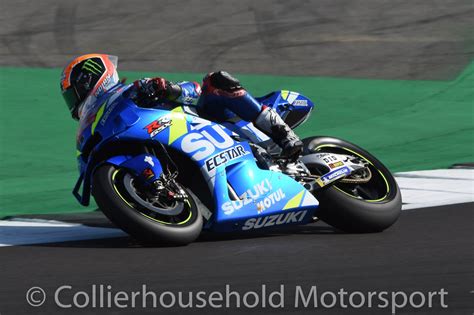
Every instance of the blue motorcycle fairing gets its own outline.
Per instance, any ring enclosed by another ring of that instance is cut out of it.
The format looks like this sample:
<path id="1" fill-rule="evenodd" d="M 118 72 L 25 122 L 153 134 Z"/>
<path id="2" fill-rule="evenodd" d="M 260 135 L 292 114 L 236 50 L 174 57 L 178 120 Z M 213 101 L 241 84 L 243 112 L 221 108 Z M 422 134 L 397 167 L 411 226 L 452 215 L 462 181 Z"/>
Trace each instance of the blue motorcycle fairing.
<path id="1" fill-rule="evenodd" d="M 299 93 L 286 90 L 281 90 L 272 92 L 262 97 L 256 98 L 261 104 L 273 108 L 292 129 L 294 129 L 306 121 L 314 107 L 314 103 L 310 99 Z"/>
<path id="2" fill-rule="evenodd" d="M 137 156 L 131 157 L 125 157 L 126 159 L 118 165 L 114 163 L 118 157 L 116 156 L 107 160 L 108 163 L 113 164 L 125 168 L 129 170 L 136 176 L 141 179 L 143 183 L 151 184 L 160 177 L 163 172 L 162 166 L 159 160 L 155 156 L 147 154 L 142 154 Z"/>
<path id="3" fill-rule="evenodd" d="M 171 111 L 153 108 L 141 108 L 119 93 L 126 90 L 126 85 L 118 88 L 112 96 L 95 107 L 97 111 L 93 119 L 82 121 L 88 124 L 82 128 L 82 135 L 85 139 L 78 148 L 82 150 L 87 146 L 87 142 L 95 135 L 100 135 L 99 140 L 86 160 L 79 156 L 81 172 L 79 180 L 74 190 L 74 194 L 84 206 L 89 202 L 92 170 L 105 161 L 94 161 L 94 155 L 112 141 L 134 141 L 138 142 L 155 141 L 184 153 L 199 167 L 215 200 L 214 214 L 209 220 L 206 226 L 219 231 L 235 231 L 237 227 L 244 230 L 283 224 L 306 223 L 311 219 L 318 206 L 316 198 L 292 178 L 284 174 L 260 169 L 256 163 L 248 142 L 235 140 L 236 134 L 224 126 L 184 112 L 182 107 L 177 107 Z M 117 156 L 108 159 L 108 163 L 118 163 L 135 170 L 136 174 L 143 170 L 143 156 L 131 161 L 128 156 Z M 77 193 L 83 181 L 82 197 Z M 231 189 L 233 192 L 232 199 L 230 193 Z M 250 127 L 247 132 L 252 132 Z"/>
<path id="4" fill-rule="evenodd" d="M 258 168 L 254 160 L 245 160 L 221 167 L 216 173 L 214 187 L 214 197 L 216 201 L 216 211 L 215 224 L 211 228 L 216 231 L 232 231 L 245 228 L 247 221 L 261 217 L 272 217 L 283 213 L 284 215 L 277 225 L 294 223 L 299 224 L 310 222 L 319 203 L 313 195 L 292 178 L 284 174 Z M 292 219 L 287 217 L 285 213 L 305 211 L 299 214 L 297 220 L 293 222 L 284 222 L 285 219 Z M 228 184 L 232 187 L 239 199 L 235 200 L 230 199 Z M 272 222 L 266 222 L 270 225 L 265 227 L 271 226 Z"/>
<path id="5" fill-rule="evenodd" d="M 122 131 L 136 122 L 139 118 L 130 109 L 131 105 L 135 105 L 132 101 L 122 95 L 131 85 L 118 84 L 93 103 L 86 103 L 84 106 L 83 113 L 79 122 L 79 126 L 77 134 L 77 149 L 79 154 L 83 151 L 88 139 L 96 133 L 99 133 L 103 139 L 107 138 Z M 108 127 L 104 127 L 110 116 L 114 116 L 116 120 L 113 128 Z"/>
<path id="6" fill-rule="evenodd" d="M 238 120 L 234 122 L 226 122 L 222 123 L 226 128 L 239 135 L 242 139 L 247 139 L 253 143 L 257 144 L 265 142 L 266 143 L 272 140 L 265 134 L 254 126 L 253 123 L 243 120 Z"/>

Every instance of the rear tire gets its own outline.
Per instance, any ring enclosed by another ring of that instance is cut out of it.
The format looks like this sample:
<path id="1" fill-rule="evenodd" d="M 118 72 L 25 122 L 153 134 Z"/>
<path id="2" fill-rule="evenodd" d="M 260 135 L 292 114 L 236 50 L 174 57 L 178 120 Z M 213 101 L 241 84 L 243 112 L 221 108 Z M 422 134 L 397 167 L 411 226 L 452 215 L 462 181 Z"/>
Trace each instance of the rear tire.
<path id="1" fill-rule="evenodd" d="M 314 193 L 320 204 L 318 211 L 314 214 L 325 222 L 337 228 L 346 232 L 359 233 L 380 232 L 394 224 L 397 220 L 401 213 L 401 207 L 402 203 L 400 190 L 393 176 L 387 168 L 377 159 L 372 155 L 363 149 L 349 142 L 340 139 L 329 137 L 311 137 L 303 140 L 305 155 L 316 152 L 330 152 L 335 153 L 344 151 L 348 154 L 354 153 L 365 160 L 372 163 L 371 167 L 378 171 L 377 175 L 381 178 L 386 178 L 383 182 L 387 187 L 386 195 L 378 200 L 374 200 L 368 201 L 351 195 L 338 187 L 338 182 L 332 185 L 319 190 Z M 311 170 L 311 165 L 306 166 Z"/>
<path id="2" fill-rule="evenodd" d="M 113 176 L 119 169 L 115 166 L 109 164 L 105 164 L 98 167 L 94 174 L 92 192 L 96 202 L 99 207 L 103 212 L 113 223 L 132 236 L 142 242 L 149 244 L 172 245 L 185 245 L 191 243 L 199 236 L 202 229 L 203 222 L 202 217 L 192 196 L 188 193 L 188 203 L 189 218 L 178 223 L 168 222 L 159 222 L 139 211 L 122 197 L 114 182 Z"/>

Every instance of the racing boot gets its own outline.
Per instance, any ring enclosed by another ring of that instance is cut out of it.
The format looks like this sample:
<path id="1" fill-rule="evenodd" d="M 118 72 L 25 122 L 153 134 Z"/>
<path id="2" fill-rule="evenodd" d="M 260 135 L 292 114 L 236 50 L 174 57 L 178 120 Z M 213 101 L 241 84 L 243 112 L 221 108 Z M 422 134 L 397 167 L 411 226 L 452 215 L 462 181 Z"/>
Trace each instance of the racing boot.
<path id="1" fill-rule="evenodd" d="M 303 144 L 299 137 L 294 132 L 273 109 L 265 106 L 263 106 L 262 110 L 254 121 L 254 125 L 272 139 L 276 144 L 282 148 L 282 155 L 291 159 L 296 160 L 303 150 Z"/>

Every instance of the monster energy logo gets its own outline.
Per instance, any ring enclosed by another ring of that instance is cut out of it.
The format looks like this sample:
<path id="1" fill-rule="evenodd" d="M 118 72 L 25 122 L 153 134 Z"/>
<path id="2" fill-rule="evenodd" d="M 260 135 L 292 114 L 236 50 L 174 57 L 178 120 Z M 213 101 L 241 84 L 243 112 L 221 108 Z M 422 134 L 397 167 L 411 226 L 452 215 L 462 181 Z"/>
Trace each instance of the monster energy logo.
<path id="1" fill-rule="evenodd" d="M 83 65 L 81 69 L 87 71 L 91 72 L 92 74 L 99 75 L 101 74 L 103 70 L 102 66 L 98 63 L 92 60 L 93 59 L 88 59 Z"/>

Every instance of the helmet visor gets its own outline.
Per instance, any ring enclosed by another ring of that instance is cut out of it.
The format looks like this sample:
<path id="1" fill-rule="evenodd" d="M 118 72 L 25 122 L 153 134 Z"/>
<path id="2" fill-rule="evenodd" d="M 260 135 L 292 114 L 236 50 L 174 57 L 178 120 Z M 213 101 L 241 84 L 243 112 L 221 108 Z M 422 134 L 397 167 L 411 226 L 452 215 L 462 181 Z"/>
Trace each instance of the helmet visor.
<path id="1" fill-rule="evenodd" d="M 62 94 L 65 101 L 73 118 L 78 119 L 77 114 L 77 106 L 80 100 L 79 99 L 74 89 L 72 88 L 67 88 Z"/>
<path id="2" fill-rule="evenodd" d="M 107 55 L 109 59 L 113 65 L 116 70 L 118 66 L 118 57 L 113 55 Z"/>

